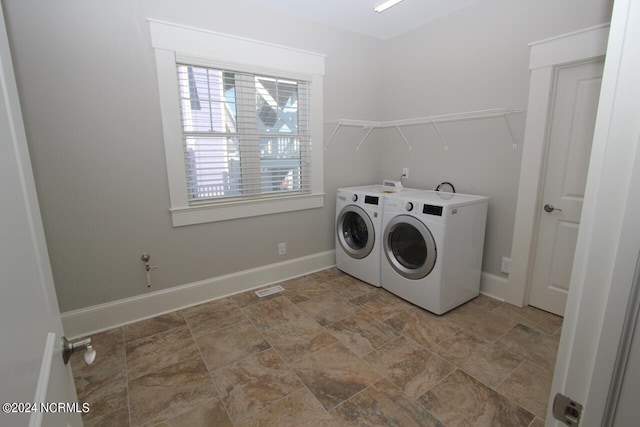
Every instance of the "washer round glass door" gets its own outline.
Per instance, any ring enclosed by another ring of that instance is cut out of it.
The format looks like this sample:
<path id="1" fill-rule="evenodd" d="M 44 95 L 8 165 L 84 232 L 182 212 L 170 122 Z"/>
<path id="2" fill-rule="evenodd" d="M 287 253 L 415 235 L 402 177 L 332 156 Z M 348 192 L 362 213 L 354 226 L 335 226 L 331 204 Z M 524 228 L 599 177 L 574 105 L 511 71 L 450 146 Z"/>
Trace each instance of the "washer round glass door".
<path id="1" fill-rule="evenodd" d="M 434 268 L 437 257 L 437 250 L 434 238 L 428 228 L 420 221 L 413 216 L 405 215 L 400 215 L 391 219 L 385 228 L 384 237 L 384 251 L 387 259 L 394 270 L 402 276 L 409 279 L 420 279 L 427 276 Z"/>
<path id="2" fill-rule="evenodd" d="M 375 237 L 374 227 L 370 218 L 364 210 L 358 206 L 354 205 L 348 205 L 342 209 L 337 219 L 337 236 L 341 246 L 347 254 L 353 258 L 361 259 L 369 255 L 374 245 Z"/>

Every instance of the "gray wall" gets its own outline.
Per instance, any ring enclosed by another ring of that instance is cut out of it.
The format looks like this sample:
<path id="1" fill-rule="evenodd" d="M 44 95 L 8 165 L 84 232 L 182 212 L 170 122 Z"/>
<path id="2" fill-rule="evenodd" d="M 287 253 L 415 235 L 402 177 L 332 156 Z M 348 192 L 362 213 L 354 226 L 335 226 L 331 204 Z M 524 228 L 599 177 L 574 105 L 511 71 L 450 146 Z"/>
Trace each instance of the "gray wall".
<path id="1" fill-rule="evenodd" d="M 341 117 L 377 118 L 376 90 L 381 76 L 379 69 L 379 41 L 299 20 L 256 7 L 250 15 L 243 14 L 255 6 L 243 0 L 189 1 L 158 0 L 72 1 L 11 0 L 3 1 L 45 230 L 61 311 L 72 310 L 149 292 L 140 253 L 152 253 L 152 263 L 161 267 L 153 272 L 153 291 L 332 249 L 336 187 L 376 181 L 377 152 L 370 150 L 352 157 L 347 133 L 341 133 L 325 155 L 325 208 L 177 228 L 171 226 L 168 188 L 154 60 L 146 17 L 150 17 L 327 54 L 325 81 L 325 120 Z M 287 256 L 278 256 L 277 242 L 287 242 Z"/>
<path id="2" fill-rule="evenodd" d="M 610 21 L 612 0 L 550 0 L 534 1 L 484 0 L 384 43 L 382 52 L 385 78 L 384 115 L 389 120 L 503 107 L 527 108 L 529 76 L 528 67 L 529 43 Z M 447 151 L 432 126 L 407 127 L 405 133 L 412 145 L 411 151 L 394 131 L 389 131 L 381 153 L 381 174 L 398 176 L 402 167 L 410 167 L 410 178 L 405 185 L 432 188 L 442 181 L 451 181 L 459 192 L 490 196 L 483 271 L 500 275 L 501 257 L 510 256 L 513 234 L 524 129 L 525 113 L 509 118 L 519 143 L 517 150 L 512 149 L 512 140 L 503 118 L 441 124 L 439 128 L 448 143 Z"/>
<path id="3" fill-rule="evenodd" d="M 526 108 L 528 83 L 527 42 L 607 21 L 610 0 L 579 0 L 537 1 L 486 0 L 385 43 L 257 7 L 248 0 L 146 0 L 76 1 L 2 0 L 4 8 L 48 245 L 61 311 L 66 311 L 147 293 L 140 253 L 150 251 L 155 269 L 153 291 L 332 249 L 336 188 L 397 178 L 403 165 L 412 168 L 408 185 L 428 188 L 445 179 L 455 182 L 459 191 L 492 196 L 484 270 L 497 273 L 500 257 L 510 252 L 521 151 L 512 149 L 506 129 L 501 121 L 482 121 L 442 126 L 450 148 L 444 152 L 432 129 L 419 127 L 406 130 L 415 148 L 409 152 L 393 132 L 377 131 L 358 152 L 355 147 L 363 134 L 361 129 L 341 129 L 325 153 L 325 208 L 177 228 L 171 227 L 168 192 L 156 77 L 146 18 L 150 17 L 327 54 L 324 102 L 324 121 L 342 118 L 385 120 L 503 106 Z M 288 254 L 283 257 L 277 255 L 277 242 L 287 242 Z M 521 136 L 524 122 L 521 118 L 514 125 Z M 335 126 L 325 125 L 325 139 Z"/>

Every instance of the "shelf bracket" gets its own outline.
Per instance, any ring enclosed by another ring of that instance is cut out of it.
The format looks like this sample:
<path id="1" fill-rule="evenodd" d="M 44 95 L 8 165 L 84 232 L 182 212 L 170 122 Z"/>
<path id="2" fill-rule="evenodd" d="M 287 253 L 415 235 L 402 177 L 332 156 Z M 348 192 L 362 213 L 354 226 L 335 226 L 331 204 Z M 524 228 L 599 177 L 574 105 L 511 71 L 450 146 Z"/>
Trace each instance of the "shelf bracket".
<path id="1" fill-rule="evenodd" d="M 509 113 L 505 113 L 504 116 L 503 115 L 508 130 L 513 142 L 512 147 L 515 151 L 518 147 L 517 140 L 514 133 L 510 123 L 508 119 Z"/>
<path id="2" fill-rule="evenodd" d="M 324 147 L 325 152 L 333 139 L 335 135 L 339 129 L 341 127 L 342 123 L 338 122 L 336 127 L 331 134 L 328 139 Z"/>
<path id="3" fill-rule="evenodd" d="M 434 121 L 431 122 L 434 128 L 441 140 L 444 145 L 444 150 L 448 150 L 448 145 L 445 139 L 439 129 L 436 122 Z"/>
<path id="4" fill-rule="evenodd" d="M 360 142 L 357 146 L 357 151 L 361 150 L 360 149 L 360 147 L 365 141 L 373 130 L 375 128 L 372 126 L 370 127 L 369 127 L 366 133 Z"/>
<path id="5" fill-rule="evenodd" d="M 401 126 L 412 126 L 426 124 L 431 124 L 434 128 L 444 146 L 445 151 L 449 148 L 446 140 L 438 127 L 438 123 L 445 123 L 468 120 L 495 118 L 503 117 L 513 142 L 512 146 L 514 150 L 518 148 L 518 142 L 508 117 L 509 115 L 523 112 L 524 111 L 511 108 L 498 108 L 493 109 L 430 116 L 411 119 L 390 121 L 372 121 L 341 119 L 331 123 L 337 123 L 336 127 L 332 132 L 327 141 L 324 147 L 325 151 L 333 140 L 340 127 L 347 126 L 361 127 L 367 130 L 364 136 L 357 147 L 358 151 L 373 130 L 374 129 L 394 127 L 407 145 L 410 150 L 413 148 L 400 128 Z"/>
<path id="6" fill-rule="evenodd" d="M 409 150 L 413 149 L 412 148 L 411 144 L 410 144 L 398 125 L 396 125 L 394 126 L 404 141 L 408 147 Z"/>

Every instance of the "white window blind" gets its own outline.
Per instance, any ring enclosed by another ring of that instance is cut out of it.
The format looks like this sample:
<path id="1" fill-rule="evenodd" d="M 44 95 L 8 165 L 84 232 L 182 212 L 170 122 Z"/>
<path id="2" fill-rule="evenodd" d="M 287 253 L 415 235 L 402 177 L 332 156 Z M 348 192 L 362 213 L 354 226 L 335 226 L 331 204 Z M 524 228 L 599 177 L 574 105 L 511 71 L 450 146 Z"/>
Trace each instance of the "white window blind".
<path id="1" fill-rule="evenodd" d="M 155 56 L 167 173 L 171 218 L 174 227 L 320 208 L 324 206 L 323 175 L 323 77 L 325 69 L 325 55 L 274 44 L 148 18 Z"/>
<path id="2" fill-rule="evenodd" d="M 284 78 L 177 63 L 177 67 L 187 191 L 189 206 L 237 200 L 276 197 L 283 195 L 309 194 L 311 190 L 310 123 L 309 82 Z"/>

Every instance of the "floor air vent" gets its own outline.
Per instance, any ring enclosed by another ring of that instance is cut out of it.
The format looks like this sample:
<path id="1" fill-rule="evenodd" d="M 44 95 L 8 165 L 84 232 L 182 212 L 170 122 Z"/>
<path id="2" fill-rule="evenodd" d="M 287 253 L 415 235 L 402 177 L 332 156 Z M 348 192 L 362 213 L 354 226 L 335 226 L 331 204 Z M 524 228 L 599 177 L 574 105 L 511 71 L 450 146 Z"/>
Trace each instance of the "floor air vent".
<path id="1" fill-rule="evenodd" d="M 255 294 L 259 297 L 263 297 L 277 293 L 284 291 L 283 287 L 279 285 L 272 287 L 255 291 Z"/>

